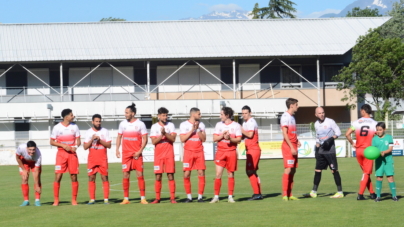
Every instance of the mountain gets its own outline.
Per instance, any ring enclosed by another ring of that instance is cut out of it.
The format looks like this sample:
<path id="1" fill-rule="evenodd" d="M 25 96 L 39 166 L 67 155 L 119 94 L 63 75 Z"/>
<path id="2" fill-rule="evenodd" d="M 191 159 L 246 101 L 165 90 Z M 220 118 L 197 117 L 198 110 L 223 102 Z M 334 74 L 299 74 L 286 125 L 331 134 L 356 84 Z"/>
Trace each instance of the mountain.
<path id="1" fill-rule="evenodd" d="M 214 11 L 208 14 L 206 14 L 196 18 L 188 17 L 190 18 L 184 18 L 180 20 L 211 20 L 230 19 L 250 19 L 253 17 L 248 15 L 251 11 L 239 10 L 234 10 L 232 11 L 224 11 L 220 12 Z"/>
<path id="2" fill-rule="evenodd" d="M 368 8 L 373 9 L 377 8 L 379 10 L 379 14 L 385 15 L 386 13 L 392 9 L 393 3 L 399 1 L 397 0 L 357 0 L 347 6 L 339 13 L 338 14 L 332 13 L 322 15 L 320 18 L 337 17 L 344 17 L 347 15 L 348 11 L 350 11 L 355 7 L 360 7 L 361 9 Z"/>

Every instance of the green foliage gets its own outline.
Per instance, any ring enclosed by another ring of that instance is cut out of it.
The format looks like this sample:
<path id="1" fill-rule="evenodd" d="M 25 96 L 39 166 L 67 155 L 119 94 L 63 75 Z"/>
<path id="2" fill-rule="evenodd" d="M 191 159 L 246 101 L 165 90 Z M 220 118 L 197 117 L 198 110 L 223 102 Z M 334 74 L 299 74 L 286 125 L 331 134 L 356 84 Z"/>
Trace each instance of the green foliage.
<path id="1" fill-rule="evenodd" d="M 99 21 L 101 22 L 110 21 L 126 21 L 126 19 L 117 18 L 109 17 L 107 18 L 103 18 Z"/>
<path id="2" fill-rule="evenodd" d="M 360 9 L 360 7 L 356 7 L 351 10 L 353 11 L 348 11 L 346 17 L 378 17 L 383 16 L 379 14 L 379 10 L 377 8 L 373 9 L 366 8 L 364 9 Z"/>
<path id="3" fill-rule="evenodd" d="M 378 120 L 383 120 L 385 115 L 391 113 L 398 104 L 399 99 L 403 97 L 404 69 L 404 45 L 399 38 L 383 38 L 380 34 L 380 28 L 369 32 L 367 35 L 359 37 L 356 45 L 353 49 L 352 62 L 341 70 L 339 75 L 335 76 L 333 79 L 338 82 L 343 82 L 338 84 L 337 89 L 345 91 L 345 96 L 341 101 L 348 101 L 348 106 L 355 108 L 356 98 L 358 102 L 365 101 L 365 95 L 368 94 L 372 95 L 372 100 L 371 104 L 375 105 L 377 111 L 376 116 Z"/>
<path id="4" fill-rule="evenodd" d="M 295 3 L 289 0 L 270 0 L 268 6 L 269 7 L 265 7 L 259 8 L 259 3 L 256 3 L 250 15 L 252 15 L 254 20 L 255 19 L 260 19 L 271 18 L 275 19 L 280 18 L 296 18 L 295 12 L 296 13 L 297 12 L 296 8 L 294 8 Z"/>
<path id="5" fill-rule="evenodd" d="M 381 27 L 380 32 L 381 36 L 385 38 L 400 38 L 403 42 L 404 40 L 404 25 L 403 27 L 404 21 L 404 0 L 400 0 L 399 2 L 395 2 L 391 11 L 388 12 L 388 15 L 392 17 L 392 18 Z"/>

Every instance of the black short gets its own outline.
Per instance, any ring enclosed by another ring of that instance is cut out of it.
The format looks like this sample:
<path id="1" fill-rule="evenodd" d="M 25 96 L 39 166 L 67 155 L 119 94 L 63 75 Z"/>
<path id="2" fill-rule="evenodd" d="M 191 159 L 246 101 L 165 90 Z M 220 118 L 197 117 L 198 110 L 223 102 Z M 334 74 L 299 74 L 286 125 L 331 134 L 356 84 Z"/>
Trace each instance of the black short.
<path id="1" fill-rule="evenodd" d="M 328 166 L 329 166 L 331 170 L 338 170 L 338 165 L 336 155 L 336 153 L 321 154 L 317 153 L 316 154 L 316 165 L 315 169 L 318 170 L 326 170 Z"/>

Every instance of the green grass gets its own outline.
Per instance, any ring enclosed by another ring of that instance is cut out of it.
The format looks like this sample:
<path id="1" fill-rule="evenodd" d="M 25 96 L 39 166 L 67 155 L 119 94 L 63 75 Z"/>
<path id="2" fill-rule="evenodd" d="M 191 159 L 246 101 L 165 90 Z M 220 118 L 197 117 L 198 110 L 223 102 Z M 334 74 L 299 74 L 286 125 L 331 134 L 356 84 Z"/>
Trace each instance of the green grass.
<path id="1" fill-rule="evenodd" d="M 123 197 L 121 181 L 122 175 L 119 164 L 110 164 L 111 205 L 102 205 L 102 189 L 100 179 L 97 175 L 97 198 L 98 204 L 90 206 L 84 204 L 88 201 L 87 180 L 85 165 L 80 166 L 79 180 L 80 184 L 78 199 L 80 204 L 76 206 L 70 206 L 71 188 L 69 176 L 65 174 L 61 186 L 61 204 L 58 208 L 51 206 L 53 199 L 53 166 L 43 166 L 42 177 L 43 192 L 41 200 L 43 207 L 18 207 L 22 201 L 22 194 L 20 188 L 20 178 L 17 166 L 0 166 L 0 226 L 131 226 L 135 225 L 160 226 L 281 226 L 393 226 L 402 225 L 401 217 L 404 206 L 404 200 L 394 203 L 390 198 L 389 190 L 386 179 L 383 185 L 384 200 L 378 204 L 372 201 L 356 201 L 356 195 L 361 177 L 361 171 L 358 166 L 355 158 L 338 159 L 344 191 L 349 194 L 343 199 L 330 199 L 329 195 L 335 193 L 336 189 L 332 175 L 329 171 L 324 172 L 319 189 L 319 197 L 315 199 L 307 198 L 296 201 L 285 202 L 281 200 L 281 180 L 283 169 L 282 160 L 264 160 L 260 162 L 259 174 L 262 184 L 262 190 L 265 197 L 264 201 L 244 201 L 253 194 L 248 179 L 244 174 L 245 160 L 239 160 L 239 169 L 236 173 L 235 204 L 227 204 L 227 176 L 223 178 L 221 195 L 222 199 L 218 204 L 201 203 L 181 204 L 170 204 L 168 200 L 169 196 L 167 178 L 163 179 L 162 197 L 164 201 L 160 204 L 142 205 L 138 203 L 139 199 L 136 179 L 132 173 L 131 190 L 131 205 L 119 205 Z M 310 191 L 312 186 L 313 178 L 314 159 L 301 159 L 295 179 L 294 194 L 299 196 Z M 154 199 L 154 177 L 151 163 L 145 163 L 146 195 L 149 201 Z M 398 195 L 404 195 L 403 181 L 404 157 L 395 157 L 396 177 Z M 207 161 L 206 199 L 210 200 L 213 195 L 214 166 L 212 161 Z M 182 176 L 181 163 L 177 163 L 177 170 L 176 179 L 178 200 L 185 199 Z M 194 198 L 197 192 L 197 181 L 196 172 L 193 172 L 192 181 Z M 31 177 L 30 182 L 30 193 L 31 205 L 34 201 L 32 181 Z M 373 182 L 376 177 L 372 176 Z"/>

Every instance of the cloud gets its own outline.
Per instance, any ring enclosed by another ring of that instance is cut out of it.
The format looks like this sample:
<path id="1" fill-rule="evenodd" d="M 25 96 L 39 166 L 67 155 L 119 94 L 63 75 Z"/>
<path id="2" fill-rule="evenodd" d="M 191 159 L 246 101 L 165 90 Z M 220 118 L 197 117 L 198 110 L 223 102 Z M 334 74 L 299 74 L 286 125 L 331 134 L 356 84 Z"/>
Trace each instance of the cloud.
<path id="1" fill-rule="evenodd" d="M 322 11 L 316 12 L 314 12 L 308 15 L 304 16 L 306 18 L 318 18 L 323 15 L 326 14 L 330 13 L 334 13 L 337 14 L 341 12 L 341 10 L 333 9 L 327 9 Z"/>
<path id="2" fill-rule="evenodd" d="M 219 12 L 228 11 L 240 10 L 244 10 L 244 9 L 236 4 L 230 4 L 224 5 L 226 4 L 217 4 L 219 5 L 214 5 L 210 7 L 209 8 L 210 11 L 215 11 Z"/>

